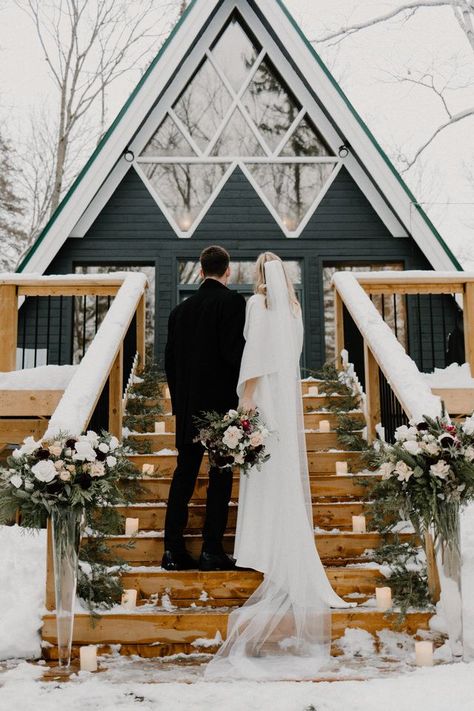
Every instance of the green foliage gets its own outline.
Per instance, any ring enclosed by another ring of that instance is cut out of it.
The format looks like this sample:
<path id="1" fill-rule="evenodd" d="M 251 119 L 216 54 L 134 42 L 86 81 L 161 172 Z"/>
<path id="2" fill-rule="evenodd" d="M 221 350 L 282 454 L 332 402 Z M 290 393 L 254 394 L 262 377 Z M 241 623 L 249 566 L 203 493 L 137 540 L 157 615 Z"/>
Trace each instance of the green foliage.
<path id="1" fill-rule="evenodd" d="M 338 415 L 337 420 L 336 432 L 340 443 L 347 450 L 363 452 L 367 449 L 367 440 L 363 438 L 361 432 L 365 426 L 365 420 L 363 415 L 357 416 L 356 417 L 341 413 Z"/>

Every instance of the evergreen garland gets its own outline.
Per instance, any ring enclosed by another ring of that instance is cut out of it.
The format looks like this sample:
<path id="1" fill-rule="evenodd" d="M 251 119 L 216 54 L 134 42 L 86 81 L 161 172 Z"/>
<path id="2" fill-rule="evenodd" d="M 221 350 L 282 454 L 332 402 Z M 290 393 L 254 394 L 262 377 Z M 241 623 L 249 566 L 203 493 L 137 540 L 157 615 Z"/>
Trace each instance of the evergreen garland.
<path id="1" fill-rule="evenodd" d="M 129 391 L 127 403 L 127 409 L 123 421 L 124 426 L 132 431 L 145 432 L 153 430 L 154 424 L 158 417 L 163 414 L 163 408 L 161 403 L 164 393 L 165 377 L 158 365 L 153 363 L 145 368 L 140 378 L 136 378 Z M 151 443 L 147 440 L 141 441 L 127 437 L 123 439 L 125 445 L 138 454 L 151 454 Z"/>

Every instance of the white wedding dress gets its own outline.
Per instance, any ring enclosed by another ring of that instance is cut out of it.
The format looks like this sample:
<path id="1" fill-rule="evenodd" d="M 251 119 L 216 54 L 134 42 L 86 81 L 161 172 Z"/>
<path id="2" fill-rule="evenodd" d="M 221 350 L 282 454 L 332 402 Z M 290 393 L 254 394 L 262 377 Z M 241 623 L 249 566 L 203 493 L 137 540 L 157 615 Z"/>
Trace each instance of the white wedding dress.
<path id="1" fill-rule="evenodd" d="M 245 331 L 246 344 L 243 355 L 238 390 L 241 396 L 246 380 L 258 378 L 254 400 L 271 434 L 265 443 L 271 457 L 260 471 L 253 469 L 246 475 L 241 475 L 235 551 L 237 566 L 256 569 L 264 573 L 264 580 L 245 604 L 230 614 L 226 640 L 206 669 L 206 678 L 289 679 L 312 678 L 329 661 L 331 609 L 351 606 L 337 596 L 329 583 L 315 546 L 300 381 L 299 362 L 303 340 L 302 313 L 293 314 L 281 262 L 275 260 L 265 264 L 268 308 L 262 295 L 255 295 L 248 301 Z"/>

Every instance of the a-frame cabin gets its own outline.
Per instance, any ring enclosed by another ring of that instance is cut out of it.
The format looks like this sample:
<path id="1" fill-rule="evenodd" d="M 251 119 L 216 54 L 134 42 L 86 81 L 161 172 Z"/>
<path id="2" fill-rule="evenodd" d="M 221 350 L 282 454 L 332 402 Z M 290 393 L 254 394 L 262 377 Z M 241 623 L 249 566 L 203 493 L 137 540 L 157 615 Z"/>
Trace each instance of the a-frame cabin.
<path id="1" fill-rule="evenodd" d="M 52 274 L 79 273 L 143 267 L 151 281 L 149 335 L 159 361 L 164 345 L 168 312 L 198 284 L 198 254 L 205 244 L 220 243 L 232 253 L 234 287 L 247 294 L 252 290 L 252 262 L 263 249 L 279 253 L 289 266 L 304 308 L 306 331 L 304 365 L 315 368 L 334 353 L 333 314 L 329 285 L 334 269 L 419 269 L 458 270 L 460 266 L 367 127 L 280 0 L 193 0 L 63 201 L 19 267 L 19 271 Z M 66 363 L 82 345 L 71 341 L 73 310 L 67 300 L 39 307 L 31 298 L 23 310 L 20 326 L 20 364 Z M 430 329 L 439 331 L 424 350 L 421 328 L 408 328 L 409 350 L 422 369 L 444 364 L 444 338 L 454 325 L 454 301 L 434 296 L 429 303 L 408 302 L 408 323 L 414 308 Z M 86 306 L 76 308 L 76 318 L 83 312 L 83 322 L 74 332 L 90 331 Z"/>

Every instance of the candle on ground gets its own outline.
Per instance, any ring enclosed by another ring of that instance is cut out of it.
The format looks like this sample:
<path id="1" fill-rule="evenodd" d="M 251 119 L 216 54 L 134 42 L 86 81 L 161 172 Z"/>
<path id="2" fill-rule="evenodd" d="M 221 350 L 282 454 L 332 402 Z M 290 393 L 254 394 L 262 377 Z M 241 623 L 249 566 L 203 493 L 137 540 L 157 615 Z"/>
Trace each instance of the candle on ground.
<path id="1" fill-rule="evenodd" d="M 139 528 L 139 519 L 137 518 L 126 518 L 125 525 L 125 535 L 130 536 L 131 536 L 138 532 Z"/>
<path id="2" fill-rule="evenodd" d="M 353 515 L 352 518 L 352 525 L 354 533 L 366 533 L 366 519 L 364 515 Z"/>
<path id="3" fill-rule="evenodd" d="M 319 394 L 319 390 L 317 386 L 310 386 L 308 389 L 308 395 L 314 397 L 318 396 Z"/>
<path id="4" fill-rule="evenodd" d="M 166 432 L 165 426 L 165 422 L 161 421 L 159 422 L 155 422 L 155 433 L 159 433 L 162 434 Z"/>
<path id="5" fill-rule="evenodd" d="M 384 612 L 392 607 L 392 601 L 391 588 L 387 587 L 376 587 L 376 594 L 377 610 Z"/>
<path id="6" fill-rule="evenodd" d="M 165 397 L 166 399 L 170 399 L 171 395 L 170 397 L 170 392 L 169 387 L 166 387 L 165 390 Z"/>
<path id="7" fill-rule="evenodd" d="M 330 432 L 330 422 L 327 420 L 321 420 L 319 423 L 319 431 L 327 433 Z"/>
<path id="8" fill-rule="evenodd" d="M 136 607 L 137 597 L 137 589 L 125 589 L 122 595 L 121 604 L 126 609 L 133 609 Z"/>
<path id="9" fill-rule="evenodd" d="M 415 641 L 415 658 L 417 666 L 433 666 L 434 662 L 433 657 L 433 641 Z"/>
<path id="10" fill-rule="evenodd" d="M 80 670 L 85 671 L 92 672 L 97 671 L 97 647 L 93 645 L 88 645 L 80 647 Z"/>
<path id="11" fill-rule="evenodd" d="M 348 473 L 348 465 L 347 461 L 336 461 L 335 466 L 337 475 L 344 475 Z"/>
<path id="12" fill-rule="evenodd" d="M 142 466 L 142 473 L 148 475 L 153 475 L 154 473 L 154 465 L 145 463 Z"/>

